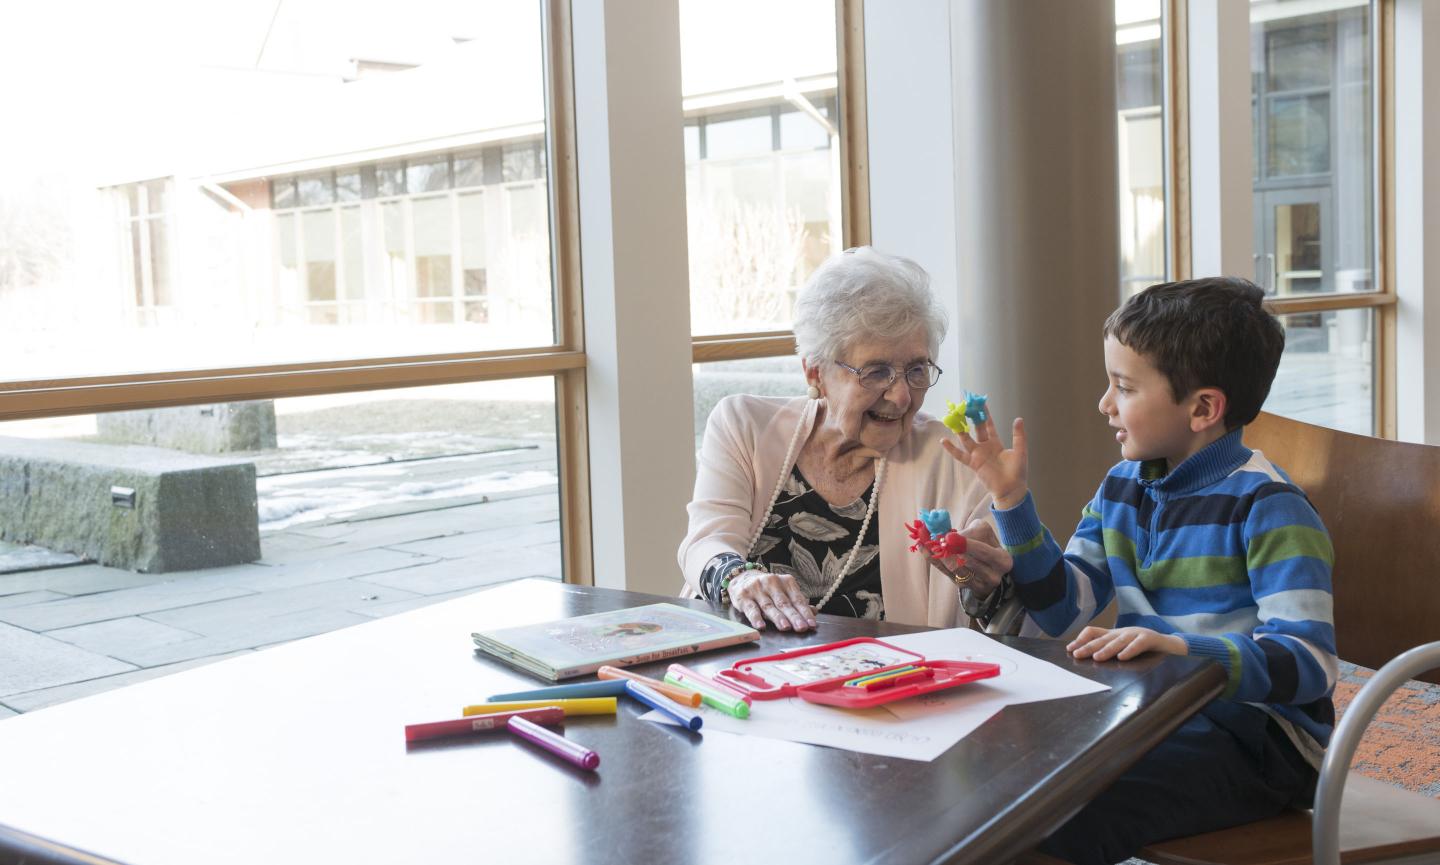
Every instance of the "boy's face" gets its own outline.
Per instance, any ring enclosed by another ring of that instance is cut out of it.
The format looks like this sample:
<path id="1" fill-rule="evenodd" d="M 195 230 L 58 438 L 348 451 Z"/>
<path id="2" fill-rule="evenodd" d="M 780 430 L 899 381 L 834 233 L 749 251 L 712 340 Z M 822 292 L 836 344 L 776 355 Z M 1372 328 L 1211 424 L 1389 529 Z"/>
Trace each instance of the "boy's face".
<path id="1" fill-rule="evenodd" d="M 1115 430 L 1123 459 L 1138 461 L 1164 458 L 1173 466 L 1200 449 L 1196 445 L 1196 432 L 1192 428 L 1192 401 L 1184 398 L 1177 404 L 1167 378 L 1146 358 L 1108 336 L 1103 347 L 1109 385 L 1099 401 L 1099 409 L 1109 420 L 1109 425 Z"/>

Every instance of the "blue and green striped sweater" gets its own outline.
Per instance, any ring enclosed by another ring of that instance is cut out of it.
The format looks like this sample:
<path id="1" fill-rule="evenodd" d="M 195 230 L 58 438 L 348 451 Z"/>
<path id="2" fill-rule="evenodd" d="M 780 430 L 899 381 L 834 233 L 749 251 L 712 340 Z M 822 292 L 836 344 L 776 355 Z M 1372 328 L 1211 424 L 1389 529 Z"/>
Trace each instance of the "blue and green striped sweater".
<path id="1" fill-rule="evenodd" d="M 1118 609 L 1117 627 L 1139 626 L 1183 637 L 1191 655 L 1217 660 L 1228 672 L 1229 684 L 1221 699 L 1254 705 L 1276 720 L 1308 761 L 1318 767 L 1334 725 L 1332 694 L 1337 672 L 1331 586 L 1333 551 L 1327 531 L 1302 491 L 1260 453 L 1244 447 L 1237 428 L 1164 474 L 1163 462 L 1122 462 L 1110 470 L 1063 553 L 1039 519 L 1030 496 L 1013 509 L 994 511 L 1001 540 L 1015 560 L 1013 574 L 1019 596 L 1037 626 L 1054 637 L 1090 621 L 1114 596 Z"/>

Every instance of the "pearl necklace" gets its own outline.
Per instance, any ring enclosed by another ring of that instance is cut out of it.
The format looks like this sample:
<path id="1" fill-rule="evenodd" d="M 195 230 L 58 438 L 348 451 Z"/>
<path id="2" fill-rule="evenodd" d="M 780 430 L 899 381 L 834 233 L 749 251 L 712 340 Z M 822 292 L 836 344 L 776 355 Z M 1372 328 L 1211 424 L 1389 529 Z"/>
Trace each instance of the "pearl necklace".
<path id="1" fill-rule="evenodd" d="M 845 559 L 844 564 L 824 595 L 815 606 L 817 613 L 828 603 L 850 569 L 867 532 L 875 511 L 879 493 L 883 482 L 886 460 L 883 456 L 877 464 L 873 489 L 862 524 L 857 534 L 856 542 Z M 800 420 L 796 427 L 788 446 L 777 481 L 765 510 L 748 544 L 745 558 L 748 560 L 765 526 L 792 467 L 791 459 L 795 454 L 796 445 L 806 424 L 806 417 L 803 411 Z"/>

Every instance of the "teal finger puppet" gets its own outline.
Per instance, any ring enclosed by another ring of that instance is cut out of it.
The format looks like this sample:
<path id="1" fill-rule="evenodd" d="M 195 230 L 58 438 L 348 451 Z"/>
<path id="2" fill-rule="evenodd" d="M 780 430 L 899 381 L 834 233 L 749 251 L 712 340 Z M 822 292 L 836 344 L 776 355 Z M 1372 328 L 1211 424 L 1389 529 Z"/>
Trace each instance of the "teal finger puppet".
<path id="1" fill-rule="evenodd" d="M 965 417 L 974 424 L 983 424 L 987 419 L 986 405 L 988 396 L 984 394 L 976 394 L 966 391 L 962 411 Z"/>
<path id="2" fill-rule="evenodd" d="M 951 530 L 952 526 L 949 513 L 944 509 L 936 509 L 932 510 L 920 509 L 918 513 L 919 518 L 924 524 L 932 536 L 939 536 Z"/>

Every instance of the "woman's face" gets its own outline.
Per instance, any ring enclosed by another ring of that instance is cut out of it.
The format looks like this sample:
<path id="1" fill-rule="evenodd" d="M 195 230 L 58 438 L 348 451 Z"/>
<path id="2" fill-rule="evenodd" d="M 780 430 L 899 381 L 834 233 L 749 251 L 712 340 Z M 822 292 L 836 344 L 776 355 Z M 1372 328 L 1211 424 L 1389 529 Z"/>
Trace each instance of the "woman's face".
<path id="1" fill-rule="evenodd" d="M 908 337 L 898 340 L 863 340 L 853 343 L 843 350 L 838 360 L 858 370 L 873 364 L 889 365 L 897 372 L 896 378 L 887 389 L 880 391 L 868 390 L 860 384 L 857 375 L 836 363 L 827 362 L 805 369 L 810 383 L 818 387 L 826 401 L 825 427 L 839 432 L 845 442 L 883 456 L 909 435 L 913 417 L 923 403 L 927 389 L 914 389 L 907 384 L 903 371 L 916 364 L 930 360 L 927 336 L 923 327 L 917 327 Z"/>

